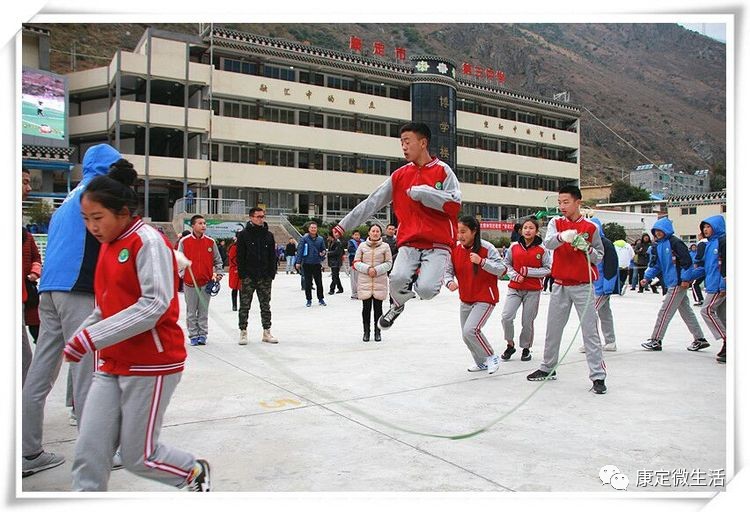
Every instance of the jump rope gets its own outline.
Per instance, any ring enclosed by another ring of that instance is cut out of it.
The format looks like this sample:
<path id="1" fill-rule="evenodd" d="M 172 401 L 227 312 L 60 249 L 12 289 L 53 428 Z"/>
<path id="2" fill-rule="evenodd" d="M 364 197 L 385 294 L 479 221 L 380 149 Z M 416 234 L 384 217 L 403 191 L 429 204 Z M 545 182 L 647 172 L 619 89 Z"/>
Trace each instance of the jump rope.
<path id="1" fill-rule="evenodd" d="M 340 401 L 320 389 L 287 367 L 275 357 L 261 353 L 261 359 L 270 364 L 282 373 L 290 377 L 296 382 L 305 386 L 319 395 L 356 414 L 384 426 L 406 433 L 426 437 L 456 440 L 468 439 L 486 431 L 502 421 L 524 405 L 538 392 L 542 389 L 549 379 L 542 380 L 530 393 L 514 406 L 504 413 L 478 429 L 469 432 L 456 434 L 444 434 L 418 431 L 400 426 L 362 410 L 358 407 Z M 589 250 L 585 251 L 589 273 L 589 291 L 583 312 L 579 317 L 579 321 L 576 330 L 563 354 L 559 357 L 556 365 L 550 370 L 549 375 L 554 374 L 559 366 L 565 359 L 581 329 L 581 318 L 586 317 L 590 306 L 593 293 L 593 285 Z M 203 287 L 196 286 L 195 289 L 198 293 L 198 297 L 208 309 L 208 304 Z M 222 318 L 211 318 L 227 333 L 233 331 Z M 187 266 L 194 283 L 197 282 L 190 266 Z"/>

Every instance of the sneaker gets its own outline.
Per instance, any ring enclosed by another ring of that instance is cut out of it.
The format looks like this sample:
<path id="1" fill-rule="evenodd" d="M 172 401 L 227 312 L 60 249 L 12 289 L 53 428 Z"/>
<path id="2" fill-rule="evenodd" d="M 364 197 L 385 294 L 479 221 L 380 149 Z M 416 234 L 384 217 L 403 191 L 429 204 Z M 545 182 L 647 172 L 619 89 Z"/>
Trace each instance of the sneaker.
<path id="1" fill-rule="evenodd" d="M 551 373 L 543 371 L 539 369 L 532 373 L 527 376 L 527 380 L 532 381 L 537 381 L 556 380 L 556 372 L 551 372 Z"/>
<path id="2" fill-rule="evenodd" d="M 697 351 L 706 348 L 710 346 L 709 342 L 703 338 L 701 338 L 694 340 L 687 348 L 687 350 L 692 351 Z"/>
<path id="3" fill-rule="evenodd" d="M 392 307 L 383 315 L 379 318 L 379 325 L 381 330 L 385 330 L 391 327 L 400 314 L 404 311 L 404 305 L 396 308 Z"/>
<path id="4" fill-rule="evenodd" d="M 189 477 L 187 482 L 188 490 L 192 492 L 211 492 L 210 469 L 209 463 L 203 459 L 197 459 Z"/>
<path id="5" fill-rule="evenodd" d="M 578 351 L 578 352 L 583 353 L 587 352 L 586 351 L 585 347 L 586 346 L 583 345 L 579 346 Z"/>
<path id="6" fill-rule="evenodd" d="M 488 374 L 492 374 L 496 372 L 499 368 L 500 360 L 496 354 L 491 356 L 487 357 L 485 365 L 486 369 L 487 367 Z"/>
<path id="7" fill-rule="evenodd" d="M 76 413 L 74 411 L 72 407 L 69 412 L 69 425 L 74 426 L 78 426 Z"/>
<path id="8" fill-rule="evenodd" d="M 604 394 L 607 392 L 607 388 L 603 379 L 599 380 L 595 380 L 593 381 L 593 385 L 591 389 L 595 394 Z"/>
<path id="9" fill-rule="evenodd" d="M 264 342 L 274 344 L 278 343 L 278 340 L 271 334 L 270 329 L 264 329 L 263 332 L 262 340 L 260 341 Z"/>
<path id="10" fill-rule="evenodd" d="M 246 329 L 242 329 L 241 328 L 240 333 L 239 345 L 247 345 L 248 341 L 247 336 L 247 331 Z"/>
<path id="11" fill-rule="evenodd" d="M 200 344 L 199 341 L 199 339 L 200 337 L 195 336 L 197 337 L 191 337 L 190 340 L 190 345 L 192 346 L 196 346 Z"/>
<path id="12" fill-rule="evenodd" d="M 605 343 L 602 348 L 603 351 L 610 351 L 614 352 L 617 351 L 616 341 L 611 343 Z"/>
<path id="13" fill-rule="evenodd" d="M 531 353 L 530 349 L 526 348 L 525 348 L 522 350 L 521 361 L 530 361 L 531 359 Z"/>
<path id="14" fill-rule="evenodd" d="M 112 466 L 111 470 L 118 470 L 123 468 L 124 466 L 122 460 L 121 451 L 118 449 L 115 453 L 113 457 Z"/>
<path id="15" fill-rule="evenodd" d="M 697 301 L 692 305 L 697 306 L 701 306 L 703 305 L 703 301 Z"/>
<path id="16" fill-rule="evenodd" d="M 306 307 L 311 307 L 312 303 L 311 299 L 310 301 L 309 299 L 306 303 Z"/>
<path id="17" fill-rule="evenodd" d="M 62 456 L 49 452 L 42 451 L 38 456 L 33 459 L 22 458 L 22 477 L 26 477 L 42 471 L 56 467 L 64 463 L 66 459 Z"/>
<path id="18" fill-rule="evenodd" d="M 206 345 L 207 343 L 207 337 L 205 336 L 199 336 L 197 342 L 198 340 L 198 345 Z"/>
<path id="19" fill-rule="evenodd" d="M 478 365 L 471 367 L 466 370 L 469 372 L 475 372 L 486 371 L 488 367 L 484 364 L 478 364 Z"/>
<path id="20" fill-rule="evenodd" d="M 646 342 L 641 344 L 642 347 L 648 350 L 655 351 L 661 351 L 662 349 L 662 344 L 660 340 L 649 340 Z"/>
<path id="21" fill-rule="evenodd" d="M 724 342 L 721 349 L 717 355 L 716 358 L 717 362 L 722 363 L 726 363 L 726 346 L 725 342 Z"/>
<path id="22" fill-rule="evenodd" d="M 326 302 L 322 299 L 319 300 L 319 305 L 322 306 L 327 306 Z"/>
<path id="23" fill-rule="evenodd" d="M 500 357 L 504 360 L 509 360 L 510 358 L 516 351 L 515 347 L 513 346 L 508 345 L 505 350 Z"/>

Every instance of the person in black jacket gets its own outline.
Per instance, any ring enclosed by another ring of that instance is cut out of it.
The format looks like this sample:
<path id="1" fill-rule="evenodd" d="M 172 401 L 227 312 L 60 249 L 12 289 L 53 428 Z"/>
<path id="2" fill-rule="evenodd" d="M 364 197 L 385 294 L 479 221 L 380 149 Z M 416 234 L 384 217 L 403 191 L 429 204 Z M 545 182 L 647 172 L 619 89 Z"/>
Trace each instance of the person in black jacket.
<path id="1" fill-rule="evenodd" d="M 331 274 L 332 280 L 329 291 L 329 295 L 333 295 L 335 293 L 343 293 L 343 288 L 339 273 L 341 268 L 344 250 L 339 233 L 334 232 L 332 237 L 329 234 L 328 257 L 328 264 L 331 269 Z M 336 292 L 333 290 L 339 290 Z"/>
<path id="2" fill-rule="evenodd" d="M 270 306 L 272 282 L 276 275 L 277 269 L 276 245 L 274 238 L 265 221 L 265 212 L 262 208 L 254 207 L 249 212 L 250 220 L 243 231 L 239 232 L 237 236 L 237 260 L 238 274 L 241 281 L 239 317 L 240 345 L 247 345 L 247 327 L 249 311 L 252 303 L 253 293 L 257 293 L 260 306 L 263 331 L 262 341 L 268 343 L 278 343 L 277 339 L 271 334 L 271 311 Z"/>
<path id="3" fill-rule="evenodd" d="M 635 263 L 635 270 L 637 273 L 637 280 L 640 282 L 644 277 L 646 269 L 649 263 L 649 256 L 648 249 L 652 246 L 651 236 L 647 233 L 643 233 L 641 239 L 636 244 L 634 248 L 635 255 L 634 259 Z M 643 293 L 644 286 L 639 284 L 639 288 L 638 293 Z"/>

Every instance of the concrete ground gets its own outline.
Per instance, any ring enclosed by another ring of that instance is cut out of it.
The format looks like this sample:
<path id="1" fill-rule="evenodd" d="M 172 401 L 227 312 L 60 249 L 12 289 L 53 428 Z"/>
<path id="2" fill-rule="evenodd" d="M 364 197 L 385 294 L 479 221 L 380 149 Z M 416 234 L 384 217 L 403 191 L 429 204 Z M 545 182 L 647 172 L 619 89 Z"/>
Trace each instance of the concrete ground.
<path id="1" fill-rule="evenodd" d="M 532 362 L 520 362 L 520 350 L 493 375 L 466 372 L 472 361 L 459 333 L 458 295 L 445 289 L 432 301 L 412 301 L 381 343 L 362 343 L 361 302 L 350 299 L 348 279 L 343 278 L 346 293 L 328 296 L 329 273 L 324 275 L 327 306 L 306 307 L 298 275 L 279 274 L 273 284 L 273 330 L 279 345 L 260 343 L 261 331 L 257 302 L 250 311 L 249 345 L 238 346 L 237 314 L 231 311 L 230 291 L 225 280 L 219 295 L 211 300 L 208 345 L 188 348 L 187 368 L 166 413 L 161 440 L 211 461 L 214 491 L 493 491 L 570 491 L 618 493 L 599 479 L 600 467 L 614 464 L 629 481 L 627 492 L 717 491 L 722 488 L 726 467 L 726 366 L 715 362 L 718 343 L 696 354 L 685 349 L 692 337 L 677 315 L 666 333 L 663 352 L 648 352 L 639 347 L 649 336 L 663 296 L 631 292 L 611 298 L 616 325 L 618 352 L 606 352 L 608 394 L 591 394 L 587 366 L 576 339 L 559 367 L 557 381 L 541 384 L 527 381 L 525 375 L 538 368 L 543 347 L 549 295 L 542 295 Z M 68 491 L 76 428 L 69 425 L 65 399 L 65 366 L 46 404 L 45 449 L 65 455 L 66 464 L 21 480 L 25 497 L 37 491 Z M 121 470 L 112 473 L 109 491 L 176 491 Z M 504 349 L 498 307 L 484 330 L 498 354 Z M 459 440 L 420 435 L 403 430 L 446 436 L 472 432 L 494 423 L 481 434 Z M 578 323 L 573 312 L 563 336 L 563 351 L 569 346 Z M 496 424 L 499 418 L 521 403 L 520 407 Z M 503 296 L 508 282 L 500 282 Z"/>

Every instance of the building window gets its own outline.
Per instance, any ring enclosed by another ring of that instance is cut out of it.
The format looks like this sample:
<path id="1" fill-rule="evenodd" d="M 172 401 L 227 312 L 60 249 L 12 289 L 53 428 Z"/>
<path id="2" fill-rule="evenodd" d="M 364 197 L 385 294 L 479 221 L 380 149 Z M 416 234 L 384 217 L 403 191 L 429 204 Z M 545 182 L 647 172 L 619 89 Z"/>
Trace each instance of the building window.
<path id="1" fill-rule="evenodd" d="M 265 64 L 263 67 L 263 76 L 270 78 L 279 79 L 289 81 L 296 81 L 295 70 L 289 67 L 282 67 Z"/>
<path id="2" fill-rule="evenodd" d="M 682 207 L 681 210 L 681 214 L 684 215 L 694 215 L 698 212 L 696 207 Z"/>

